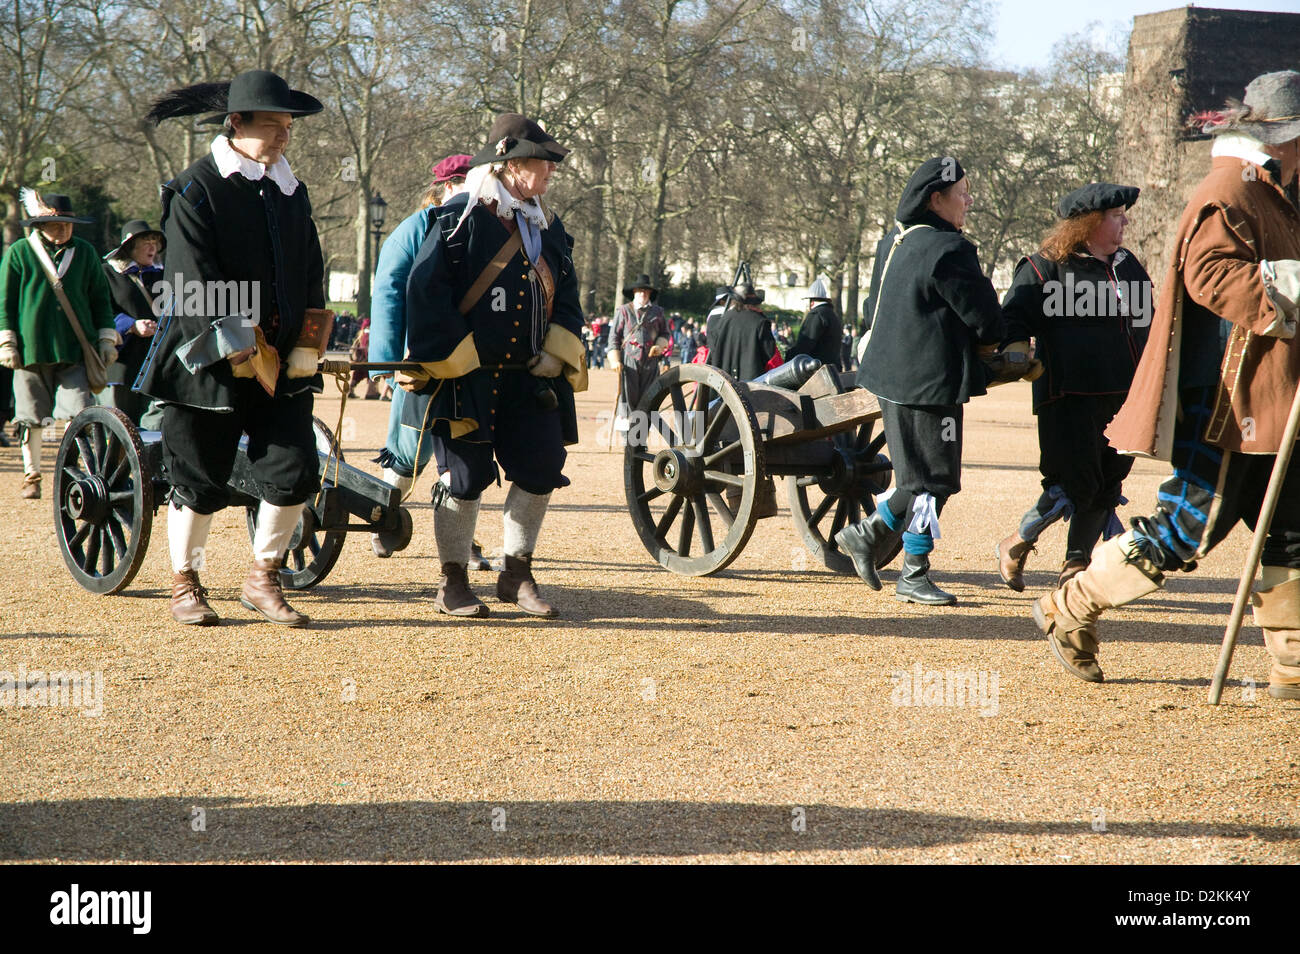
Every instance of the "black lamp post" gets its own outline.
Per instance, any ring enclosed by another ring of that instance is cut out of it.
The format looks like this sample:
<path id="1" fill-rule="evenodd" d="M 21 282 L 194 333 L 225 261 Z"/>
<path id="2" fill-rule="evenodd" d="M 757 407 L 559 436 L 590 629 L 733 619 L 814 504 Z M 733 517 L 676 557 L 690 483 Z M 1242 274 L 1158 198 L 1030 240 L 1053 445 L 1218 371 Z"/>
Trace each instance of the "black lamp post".
<path id="1" fill-rule="evenodd" d="M 386 208 L 388 204 L 377 190 L 369 202 L 369 212 L 374 238 L 374 245 L 373 266 L 377 266 L 382 229 L 386 218 Z"/>

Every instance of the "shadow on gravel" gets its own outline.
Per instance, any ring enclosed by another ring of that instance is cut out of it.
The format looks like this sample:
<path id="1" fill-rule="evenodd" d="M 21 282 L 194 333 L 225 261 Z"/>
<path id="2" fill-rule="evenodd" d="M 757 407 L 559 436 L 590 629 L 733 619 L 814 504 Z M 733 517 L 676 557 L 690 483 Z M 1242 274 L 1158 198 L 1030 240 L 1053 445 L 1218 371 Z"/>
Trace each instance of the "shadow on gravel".
<path id="1" fill-rule="evenodd" d="M 1025 822 L 936 814 L 899 809 L 868 809 L 819 804 L 803 806 L 804 832 L 793 831 L 793 806 L 671 801 L 625 802 L 408 802 L 257 807 L 226 798 L 94 799 L 0 805 L 0 860 L 57 859 L 65 861 L 229 861 L 252 860 L 315 861 L 451 861 L 578 856 L 613 857 L 643 855 L 670 857 L 757 852 L 885 850 L 968 843 L 989 835 L 1098 837 L 1088 821 Z M 1103 837 L 1153 839 L 1225 838 L 1297 843 L 1295 827 L 1201 822 L 1110 823 Z M 206 831 L 192 831 L 196 807 L 204 809 Z"/>

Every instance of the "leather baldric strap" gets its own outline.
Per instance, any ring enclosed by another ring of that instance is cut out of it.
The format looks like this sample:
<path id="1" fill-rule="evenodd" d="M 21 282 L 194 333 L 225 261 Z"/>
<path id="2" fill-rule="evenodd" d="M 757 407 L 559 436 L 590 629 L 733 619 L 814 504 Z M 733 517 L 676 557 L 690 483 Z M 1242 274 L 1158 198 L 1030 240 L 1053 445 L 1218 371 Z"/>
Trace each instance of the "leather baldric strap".
<path id="1" fill-rule="evenodd" d="M 884 293 L 885 281 L 894 252 L 908 234 L 922 228 L 934 228 L 921 222 L 903 229 L 901 222 L 895 224 L 901 229 L 899 233 L 894 239 L 882 270 L 872 314 L 872 326 L 874 327 L 875 319 L 879 309 L 881 299 Z"/>
<path id="2" fill-rule="evenodd" d="M 107 386 L 107 368 L 97 349 L 89 340 L 63 287 L 62 278 L 58 275 L 52 260 L 39 237 L 33 234 L 28 240 L 74 333 L 82 349 L 87 376 L 91 391 L 97 394 Z"/>
<path id="3" fill-rule="evenodd" d="M 486 292 L 493 282 L 522 246 L 521 233 L 516 229 L 484 269 L 459 303 L 458 310 L 463 315 L 468 314 Z"/>

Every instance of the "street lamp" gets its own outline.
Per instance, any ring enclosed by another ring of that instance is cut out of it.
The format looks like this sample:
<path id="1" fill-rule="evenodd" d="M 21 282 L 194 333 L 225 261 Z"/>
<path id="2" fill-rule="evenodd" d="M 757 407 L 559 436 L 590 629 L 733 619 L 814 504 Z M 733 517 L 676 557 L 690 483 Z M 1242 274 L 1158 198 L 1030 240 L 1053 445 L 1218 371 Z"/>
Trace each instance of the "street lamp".
<path id="1" fill-rule="evenodd" d="M 380 241 L 382 234 L 382 230 L 386 217 L 386 208 L 388 203 L 384 199 L 377 190 L 369 202 L 369 212 L 374 238 L 374 250 L 373 263 L 376 268 L 379 252 Z"/>

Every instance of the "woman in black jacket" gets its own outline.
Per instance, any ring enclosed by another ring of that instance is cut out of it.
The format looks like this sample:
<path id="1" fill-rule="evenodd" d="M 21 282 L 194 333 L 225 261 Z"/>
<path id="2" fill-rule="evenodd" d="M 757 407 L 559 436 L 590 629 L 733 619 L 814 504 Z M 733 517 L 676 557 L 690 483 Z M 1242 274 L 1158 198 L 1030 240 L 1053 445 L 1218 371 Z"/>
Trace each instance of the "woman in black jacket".
<path id="1" fill-rule="evenodd" d="M 1140 192 L 1136 187 L 1093 182 L 1061 198 L 1057 211 L 1062 220 L 1045 238 L 1040 251 L 1020 261 L 1002 307 L 1007 321 L 1006 352 L 1027 352 L 1030 337 L 1036 338 L 1036 353 L 1046 370 L 1033 386 L 1033 410 L 1038 419 L 1043 493 L 1022 519 L 1018 529 L 996 546 L 1001 579 L 1014 591 L 1024 590 L 1023 572 L 1028 556 L 1043 529 L 1059 519 L 1069 519 L 1065 557 L 1058 586 L 1088 566 L 1091 553 L 1103 533 L 1108 537 L 1123 531 L 1114 510 L 1122 500 L 1121 488 L 1134 460 L 1110 448 L 1103 431 L 1124 401 L 1143 350 L 1152 314 L 1152 288 L 1149 276 L 1134 254 L 1121 246 L 1127 214 Z"/>
<path id="2" fill-rule="evenodd" d="M 157 325 L 154 301 L 155 286 L 163 279 L 163 269 L 156 259 L 165 246 L 165 238 L 162 232 L 150 228 L 145 220 L 132 220 L 123 227 L 121 243 L 104 256 L 104 269 L 111 291 L 117 329 L 123 341 L 116 360 L 122 367 L 122 382 L 113 386 L 113 402 L 139 427 L 149 404 L 149 400 L 131 389 L 146 359 Z"/>
<path id="3" fill-rule="evenodd" d="M 906 558 L 895 592 L 900 601 L 947 605 L 957 600 L 928 579 L 929 555 L 939 534 L 938 517 L 946 501 L 960 490 L 963 403 L 986 392 L 987 374 L 979 356 L 994 351 L 1004 332 L 1001 312 L 992 284 L 981 272 L 975 247 L 960 234 L 972 202 L 965 172 L 953 156 L 928 159 L 911 175 L 898 206 L 895 227 L 879 242 L 872 277 L 869 316 L 871 335 L 856 381 L 879 397 L 883 423 L 894 468 L 895 487 L 870 517 L 837 533 L 835 542 L 853 558 L 859 576 L 874 589 L 880 589 L 876 558 L 902 538 Z"/>

